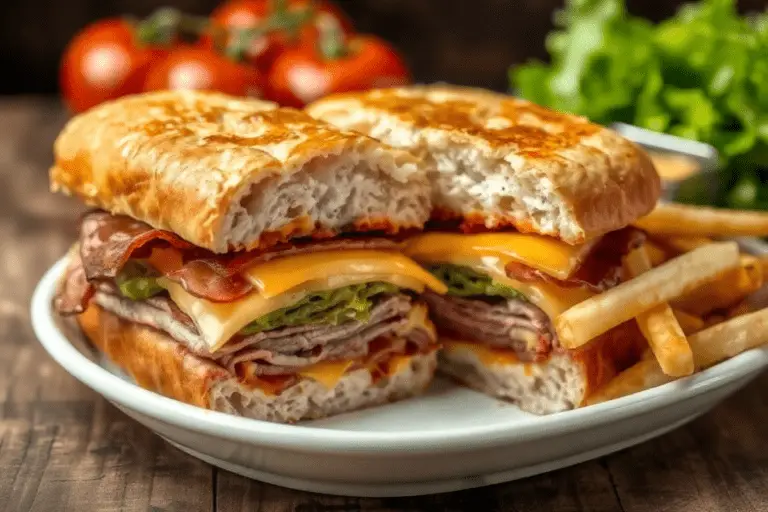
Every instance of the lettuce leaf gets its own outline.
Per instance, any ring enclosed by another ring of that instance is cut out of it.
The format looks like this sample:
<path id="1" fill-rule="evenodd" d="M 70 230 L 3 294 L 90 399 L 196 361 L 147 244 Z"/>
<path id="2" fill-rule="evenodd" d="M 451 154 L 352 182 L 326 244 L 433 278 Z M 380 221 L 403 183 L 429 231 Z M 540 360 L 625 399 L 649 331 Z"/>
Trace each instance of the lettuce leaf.
<path id="1" fill-rule="evenodd" d="M 445 284 L 448 288 L 448 294 L 457 296 L 466 297 L 472 296 L 477 297 L 483 296 L 525 300 L 525 296 L 517 290 L 503 284 L 493 281 L 491 277 L 464 266 L 449 264 L 440 264 L 429 266 L 428 270 Z"/>
<path id="2" fill-rule="evenodd" d="M 255 320 L 240 331 L 242 335 L 248 335 L 277 328 L 310 324 L 318 324 L 337 325 L 352 320 L 367 321 L 374 303 L 372 299 L 376 296 L 384 294 L 396 294 L 400 288 L 389 283 L 379 282 L 373 282 L 348 286 L 326 291 L 321 291 L 310 294 L 291 306 L 274 311 Z"/>
<path id="3" fill-rule="evenodd" d="M 116 277 L 116 283 L 123 297 L 136 301 L 145 300 L 165 290 L 158 283 L 158 274 L 147 265 L 139 260 L 129 260 Z"/>
<path id="4" fill-rule="evenodd" d="M 717 148 L 722 158 L 718 206 L 768 209 L 768 59 L 768 12 L 746 17 L 739 14 L 736 0 L 703 0 L 685 5 L 673 17 L 655 25 L 646 20 L 628 13 L 624 0 L 567 0 L 565 8 L 555 15 L 556 28 L 546 39 L 551 63 L 532 62 L 510 69 L 510 83 L 520 96 L 555 109 L 583 115 L 601 124 L 623 122 L 709 143 Z M 689 202 L 703 202 L 709 197 L 691 192 L 679 199 Z"/>

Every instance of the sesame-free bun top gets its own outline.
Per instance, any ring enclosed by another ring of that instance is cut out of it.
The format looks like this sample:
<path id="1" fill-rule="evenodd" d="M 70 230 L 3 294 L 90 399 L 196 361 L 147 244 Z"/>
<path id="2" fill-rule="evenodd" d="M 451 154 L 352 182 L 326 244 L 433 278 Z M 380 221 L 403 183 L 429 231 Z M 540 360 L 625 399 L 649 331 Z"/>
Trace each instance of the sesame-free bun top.
<path id="1" fill-rule="evenodd" d="M 128 96 L 102 104 L 69 120 L 54 145 L 55 162 L 50 171 L 51 189 L 79 197 L 89 205 L 136 218 L 156 228 L 172 231 L 191 243 L 218 253 L 263 248 L 297 237 L 330 237 L 342 232 L 369 231 L 393 233 L 406 228 L 421 228 L 429 215 L 429 186 L 417 159 L 404 150 L 396 150 L 366 135 L 339 130 L 296 109 L 280 108 L 273 103 L 210 92 L 164 91 Z"/>
<path id="2" fill-rule="evenodd" d="M 333 95 L 317 101 L 306 109 L 312 116 L 330 122 L 343 129 L 353 129 L 424 158 L 431 164 L 430 179 L 433 195 L 433 217 L 440 219 L 461 219 L 465 227 L 494 229 L 513 227 L 521 231 L 554 236 L 574 245 L 625 226 L 652 210 L 660 194 L 660 179 L 648 155 L 636 145 L 608 129 L 576 116 L 556 112 L 514 97 L 474 88 L 433 85 L 373 90 L 365 92 Z"/>

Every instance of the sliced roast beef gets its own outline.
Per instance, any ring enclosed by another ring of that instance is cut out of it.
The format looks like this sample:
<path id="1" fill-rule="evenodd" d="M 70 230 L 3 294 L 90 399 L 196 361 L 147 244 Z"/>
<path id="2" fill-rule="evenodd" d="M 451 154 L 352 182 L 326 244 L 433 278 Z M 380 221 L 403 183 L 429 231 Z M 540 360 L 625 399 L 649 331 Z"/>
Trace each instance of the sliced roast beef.
<path id="1" fill-rule="evenodd" d="M 353 321 L 334 326 L 330 325 L 308 325 L 282 328 L 258 333 L 248 336 L 249 344 L 254 344 L 263 349 L 285 353 L 292 353 L 308 350 L 318 345 L 325 345 L 334 341 L 351 337 L 361 332 L 372 325 L 394 318 L 403 318 L 410 310 L 412 306 L 410 297 L 402 294 L 383 298 L 372 308 L 370 317 L 367 322 Z"/>
<path id="2" fill-rule="evenodd" d="M 455 334 L 458 338 L 480 342 L 494 347 L 514 350 L 520 359 L 525 361 L 540 360 L 548 354 L 556 343 L 556 336 L 549 319 L 543 311 L 528 301 L 516 299 L 510 299 L 493 303 L 480 300 L 445 295 L 443 296 L 427 291 L 424 296 L 429 305 L 432 316 L 439 330 Z"/>
<path id="3" fill-rule="evenodd" d="M 280 375 L 292 373 L 303 367 L 322 361 L 353 359 L 367 356 L 370 342 L 376 339 L 405 337 L 421 351 L 431 343 L 429 334 L 419 328 L 404 332 L 407 321 L 406 317 L 413 305 L 410 296 L 403 294 L 382 297 L 374 306 L 367 322 L 352 321 L 337 325 L 309 325 L 281 328 L 258 333 L 233 340 L 212 355 L 190 319 L 165 295 L 156 296 L 144 301 L 132 301 L 116 294 L 114 289 L 105 284 L 100 286 L 94 297 L 96 304 L 126 319 L 164 331 L 199 355 L 213 359 L 234 373 L 237 364 L 251 363 L 257 366 L 249 370 L 249 375 Z"/>
<path id="4" fill-rule="evenodd" d="M 87 281 L 81 258 L 80 259 L 79 255 L 76 247 L 74 251 L 70 251 L 69 260 L 63 279 L 59 281 L 54 299 L 54 307 L 60 314 L 65 315 L 77 314 L 82 313 L 85 309 L 94 292 L 93 286 Z"/>
<path id="5" fill-rule="evenodd" d="M 407 321 L 401 317 L 391 321 L 368 325 L 360 332 L 348 338 L 343 338 L 324 345 L 317 345 L 317 350 L 300 352 L 292 355 L 258 348 L 258 344 L 253 347 L 222 359 L 220 363 L 234 373 L 238 364 L 246 363 L 257 366 L 248 373 L 252 375 L 278 375 L 294 373 L 304 367 L 323 361 L 337 361 L 359 359 L 369 355 L 369 348 L 372 341 L 380 338 L 395 339 L 401 339 L 396 336 Z"/>

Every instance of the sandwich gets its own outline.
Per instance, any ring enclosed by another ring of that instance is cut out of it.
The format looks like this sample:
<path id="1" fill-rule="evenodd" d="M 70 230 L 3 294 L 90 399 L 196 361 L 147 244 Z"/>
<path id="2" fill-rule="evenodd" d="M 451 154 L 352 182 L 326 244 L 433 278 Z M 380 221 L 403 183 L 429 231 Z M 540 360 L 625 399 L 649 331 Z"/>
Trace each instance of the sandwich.
<path id="1" fill-rule="evenodd" d="M 418 160 L 369 137 L 335 128 L 300 111 L 257 100 L 238 99 L 213 92 L 167 91 L 128 96 L 102 104 L 70 120 L 56 140 L 50 178 L 52 190 L 77 197 L 90 207 L 80 219 L 78 240 L 72 248 L 53 304 L 66 322 L 74 321 L 97 351 L 147 389 L 200 407 L 273 422 L 292 422 L 342 413 L 416 395 L 429 385 L 436 365 L 436 335 L 421 295 L 427 288 L 442 294 L 446 286 L 398 250 L 397 236 L 422 228 L 430 213 L 430 189 Z"/>
<path id="2" fill-rule="evenodd" d="M 592 392 L 641 357 L 646 343 L 634 322 L 625 322 L 575 350 L 562 345 L 553 320 L 569 308 L 626 280 L 621 259 L 643 241 L 643 232 L 632 227 L 633 222 L 653 209 L 660 194 L 660 180 L 649 158 L 640 148 L 609 130 L 576 116 L 555 112 L 523 100 L 488 91 L 450 86 L 416 86 L 328 96 L 306 108 L 313 117 L 368 135 L 394 147 L 406 150 L 427 162 L 433 208 L 428 231 L 411 237 L 403 250 L 441 280 L 448 288 L 447 294 L 423 292 L 442 344 L 438 370 L 479 391 L 513 402 L 531 413 L 545 414 L 583 406 Z"/>

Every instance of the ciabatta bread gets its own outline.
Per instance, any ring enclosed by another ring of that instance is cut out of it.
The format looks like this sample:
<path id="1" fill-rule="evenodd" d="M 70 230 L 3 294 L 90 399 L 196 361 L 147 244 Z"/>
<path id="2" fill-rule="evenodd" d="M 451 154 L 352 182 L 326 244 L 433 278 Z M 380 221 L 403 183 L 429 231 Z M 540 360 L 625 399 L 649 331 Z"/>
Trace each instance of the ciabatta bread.
<path id="1" fill-rule="evenodd" d="M 331 390 L 311 378 L 303 379 L 276 395 L 267 394 L 257 388 L 243 385 L 237 377 L 210 360 L 193 354 L 166 334 L 137 323 L 126 321 L 96 305 L 92 306 L 76 318 L 78 324 L 92 344 L 113 363 L 127 373 L 143 388 L 186 403 L 204 408 L 265 421 L 288 423 L 329 416 L 407 398 L 424 391 L 432 380 L 436 364 L 436 352 L 414 356 L 394 374 L 373 382 L 368 369 L 355 370 L 344 375 Z"/>
<path id="2" fill-rule="evenodd" d="M 485 394 L 513 403 L 526 412 L 542 415 L 574 409 L 584 402 L 589 381 L 585 366 L 565 355 L 557 355 L 542 363 L 526 363 L 490 365 L 484 364 L 473 352 L 459 350 L 449 353 L 442 352 L 439 356 L 440 371 L 467 386 Z"/>
<path id="3" fill-rule="evenodd" d="M 650 211 L 655 205 L 660 193 L 660 180 L 650 159 L 640 148 L 611 131 L 579 117 L 558 113 L 520 99 L 477 89 L 440 86 L 412 86 L 333 95 L 308 106 L 306 110 L 314 117 L 330 122 L 341 128 L 356 130 L 424 158 L 431 164 L 434 214 L 439 219 L 460 218 L 468 229 L 480 226 L 491 229 L 510 226 L 522 231 L 556 236 L 569 243 L 576 244 L 623 227 Z"/>
<path id="4" fill-rule="evenodd" d="M 344 231 L 380 231 L 392 233 L 404 228 L 420 228 L 429 216 L 429 188 L 419 162 L 406 152 L 393 149 L 369 137 L 337 129 L 298 110 L 279 108 L 272 103 L 251 99 L 239 99 L 216 93 L 184 91 L 164 91 L 124 97 L 98 106 L 70 120 L 54 144 L 55 163 L 50 172 L 52 190 L 78 196 L 88 204 L 116 214 L 125 214 L 160 229 L 172 231 L 194 244 L 218 252 L 262 248 L 299 236 L 328 237 Z"/>
<path id="5" fill-rule="evenodd" d="M 545 360 L 537 362 L 486 362 L 465 345 L 448 347 L 439 354 L 438 370 L 467 386 L 489 395 L 515 404 L 525 411 L 537 414 L 548 414 L 573 409 L 586 405 L 588 398 L 597 390 L 608 383 L 614 376 L 640 360 L 647 344 L 634 324 L 630 322 L 618 327 L 579 350 L 561 351 L 554 352 Z"/>

